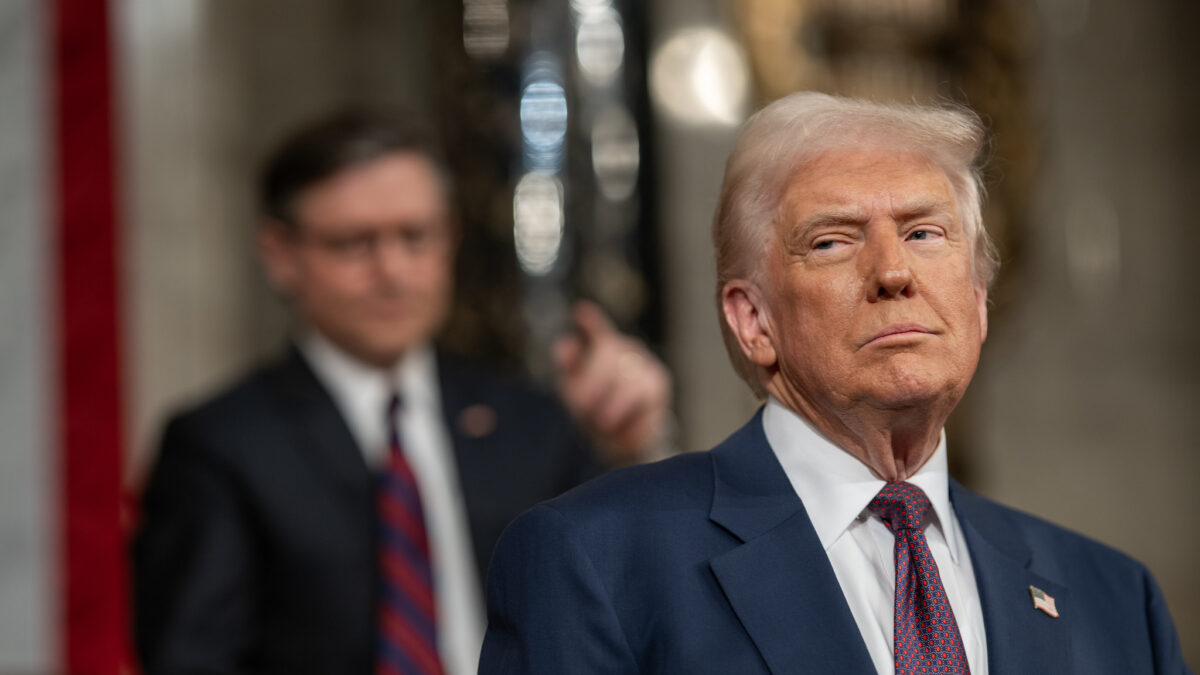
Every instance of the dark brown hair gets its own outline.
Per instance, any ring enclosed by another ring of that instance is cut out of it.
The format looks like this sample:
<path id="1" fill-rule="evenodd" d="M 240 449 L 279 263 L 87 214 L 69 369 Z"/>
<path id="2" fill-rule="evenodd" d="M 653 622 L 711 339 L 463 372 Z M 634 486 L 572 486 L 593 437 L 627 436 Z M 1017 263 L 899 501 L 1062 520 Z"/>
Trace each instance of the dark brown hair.
<path id="1" fill-rule="evenodd" d="M 345 110 L 326 117 L 304 127 L 284 139 L 263 163 L 259 179 L 259 205 L 262 215 L 290 227 L 295 227 L 293 208 L 296 197 L 311 186 L 349 168 L 367 163 L 387 155 L 399 152 L 417 154 L 431 162 L 441 180 L 447 202 L 452 200 L 452 182 L 444 160 L 430 132 L 411 117 L 375 111 Z"/>

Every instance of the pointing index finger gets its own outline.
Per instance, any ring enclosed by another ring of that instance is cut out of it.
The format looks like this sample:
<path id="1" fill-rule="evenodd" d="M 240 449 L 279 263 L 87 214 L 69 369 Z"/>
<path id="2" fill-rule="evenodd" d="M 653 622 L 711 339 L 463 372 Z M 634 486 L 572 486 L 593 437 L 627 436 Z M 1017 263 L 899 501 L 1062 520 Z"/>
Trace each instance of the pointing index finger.
<path id="1" fill-rule="evenodd" d="M 596 303 L 586 300 L 580 300 L 575 303 L 573 310 L 573 316 L 574 322 L 585 342 L 591 344 L 596 340 L 616 333 L 617 329 L 610 318 Z"/>

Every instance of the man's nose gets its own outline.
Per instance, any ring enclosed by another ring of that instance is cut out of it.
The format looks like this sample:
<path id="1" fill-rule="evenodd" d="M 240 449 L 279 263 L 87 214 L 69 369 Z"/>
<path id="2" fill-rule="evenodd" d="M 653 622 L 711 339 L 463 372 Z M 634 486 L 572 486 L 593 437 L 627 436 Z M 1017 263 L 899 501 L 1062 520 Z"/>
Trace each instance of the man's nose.
<path id="1" fill-rule="evenodd" d="M 387 281 L 395 281 L 401 279 L 405 271 L 411 263 L 408 249 L 399 237 L 382 236 L 376 243 L 375 258 L 375 267 L 378 274 Z"/>
<path id="2" fill-rule="evenodd" d="M 915 290 L 908 252 L 900 235 L 895 230 L 886 233 L 880 232 L 869 238 L 864 252 L 868 268 L 867 287 L 869 301 L 902 297 L 911 297 Z"/>

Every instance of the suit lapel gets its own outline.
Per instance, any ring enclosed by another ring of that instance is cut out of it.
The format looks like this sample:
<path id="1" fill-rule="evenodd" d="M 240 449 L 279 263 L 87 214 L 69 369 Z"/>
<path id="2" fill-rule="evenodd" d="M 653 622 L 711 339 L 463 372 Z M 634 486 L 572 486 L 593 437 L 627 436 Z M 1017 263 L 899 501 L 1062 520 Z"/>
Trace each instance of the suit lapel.
<path id="1" fill-rule="evenodd" d="M 762 433 L 761 410 L 749 423 L 712 452 L 715 485 L 710 519 L 740 539 L 744 544 L 711 560 L 710 565 L 732 607 L 773 673 L 829 672 L 874 674 L 873 665 L 831 566 L 806 513 Z M 1072 606 L 1068 586 L 1030 570 L 1033 553 L 1000 509 L 951 480 L 951 498 L 969 549 L 983 609 L 990 675 L 1021 675 L 1032 672 L 1072 673 L 1070 634 Z M 1035 587 L 1053 597 L 1060 617 L 1055 619 L 1034 607 L 1029 586 Z"/>
<path id="2" fill-rule="evenodd" d="M 470 370 L 439 354 L 437 361 L 438 384 L 440 389 L 443 420 L 453 452 L 455 470 L 461 487 L 473 544 L 479 556 L 481 551 L 490 549 L 481 540 L 478 525 L 484 518 L 489 504 L 483 497 L 490 492 L 483 482 L 495 478 L 485 472 L 490 465 L 484 458 L 496 449 L 495 425 L 500 422 L 494 418 L 497 413 L 494 407 L 485 404 L 481 398 L 481 384 L 472 375 Z M 464 426 L 463 412 L 473 407 L 489 412 L 492 417 L 490 428 L 478 429 L 473 434 Z M 479 557 L 482 572 L 486 575 L 486 558 Z"/>
<path id="3" fill-rule="evenodd" d="M 298 421 L 292 428 L 295 444 L 303 458 L 317 474 L 321 483 L 329 485 L 341 496 L 359 501 L 373 493 L 371 475 L 362 453 L 330 395 L 297 350 L 291 348 L 288 356 L 275 375 L 274 382 L 288 410 L 288 418 Z"/>
<path id="4" fill-rule="evenodd" d="M 457 463 L 461 466 L 464 461 L 470 461 L 469 455 L 477 449 L 478 443 L 464 434 L 458 419 L 463 409 L 470 405 L 470 400 L 464 395 L 472 389 L 467 381 L 467 377 L 453 364 L 438 353 L 437 358 L 437 373 L 441 399 L 444 425 L 447 430 Z M 471 492 L 468 488 L 463 492 Z"/>
<path id="5" fill-rule="evenodd" d="M 773 673 L 874 673 L 873 665 L 831 566 L 805 510 L 769 446 L 762 430 L 761 410 L 749 423 L 712 452 L 715 482 L 714 499 L 709 518 L 745 543 L 710 560 L 711 567 L 731 606 Z"/>
<path id="6" fill-rule="evenodd" d="M 1073 617 L 1068 587 L 1035 573 L 1030 569 L 1033 553 L 1000 509 L 951 481 L 951 497 L 968 545 L 983 611 L 987 642 L 989 673 L 993 675 L 1019 675 L 1034 672 L 1072 673 L 1070 633 Z M 1030 590 L 1032 585 L 1054 598 L 1060 618 L 1054 618 L 1034 607 Z"/>
<path id="7" fill-rule="evenodd" d="M 495 504 L 489 499 L 490 490 L 484 482 L 495 477 L 488 472 L 489 463 L 484 459 L 496 449 L 495 429 L 478 429 L 473 435 L 465 429 L 461 415 L 474 404 L 493 414 L 492 426 L 497 424 L 495 409 L 481 404 L 480 399 L 481 384 L 469 369 L 444 356 L 439 352 L 437 356 L 437 375 L 441 398 L 443 419 L 453 451 L 454 466 L 461 489 L 478 575 L 481 580 L 486 579 L 491 550 L 499 533 L 489 536 L 483 525 Z"/>

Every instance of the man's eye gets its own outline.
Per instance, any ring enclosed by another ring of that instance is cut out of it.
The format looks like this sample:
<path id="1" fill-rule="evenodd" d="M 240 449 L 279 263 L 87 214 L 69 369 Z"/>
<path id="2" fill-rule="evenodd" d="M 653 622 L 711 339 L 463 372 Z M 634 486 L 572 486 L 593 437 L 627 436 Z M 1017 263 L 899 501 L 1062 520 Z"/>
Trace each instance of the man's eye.
<path id="1" fill-rule="evenodd" d="M 833 240 L 823 240 L 816 242 L 813 246 L 813 250 L 830 250 L 834 247 L 835 243 Z"/>
<path id="2" fill-rule="evenodd" d="M 909 234 L 908 239 L 915 241 L 926 241 L 936 237 L 938 233 L 928 230 L 916 230 Z"/>
<path id="3" fill-rule="evenodd" d="M 432 232 L 428 229 L 409 229 L 402 232 L 400 236 L 405 245 L 411 248 L 420 248 L 432 239 Z"/>
<path id="4" fill-rule="evenodd" d="M 372 248 L 373 241 L 373 237 L 369 236 L 358 236 L 354 237 L 342 238 L 329 240 L 328 245 L 330 250 L 339 255 L 359 255 L 369 253 Z"/>

